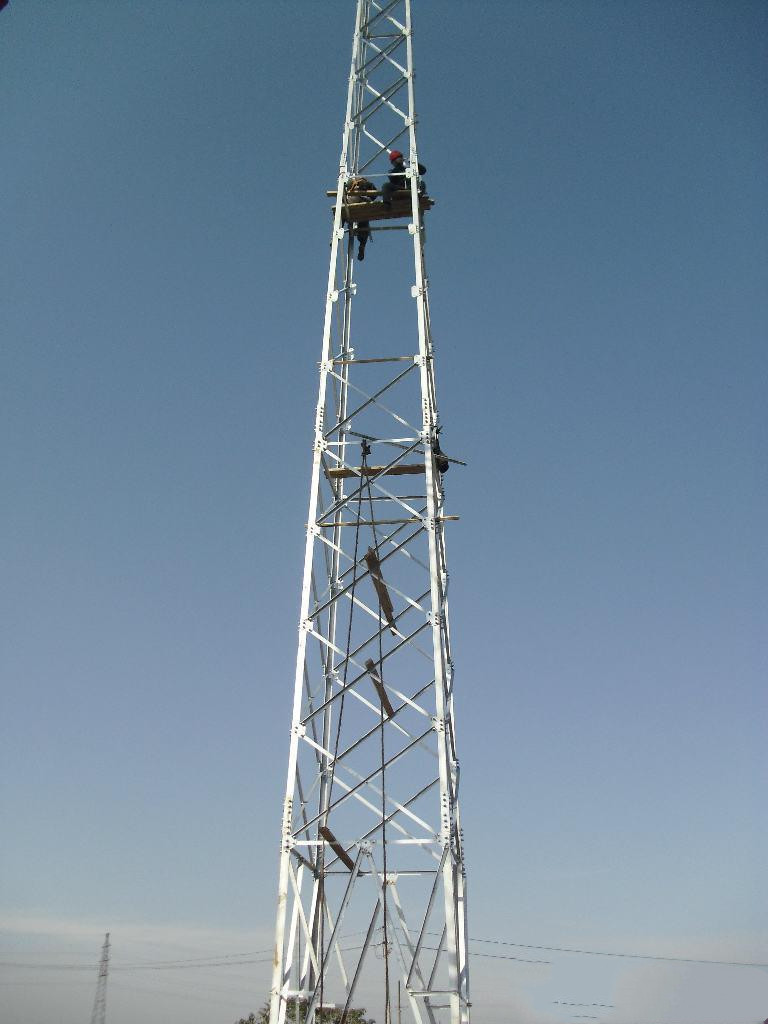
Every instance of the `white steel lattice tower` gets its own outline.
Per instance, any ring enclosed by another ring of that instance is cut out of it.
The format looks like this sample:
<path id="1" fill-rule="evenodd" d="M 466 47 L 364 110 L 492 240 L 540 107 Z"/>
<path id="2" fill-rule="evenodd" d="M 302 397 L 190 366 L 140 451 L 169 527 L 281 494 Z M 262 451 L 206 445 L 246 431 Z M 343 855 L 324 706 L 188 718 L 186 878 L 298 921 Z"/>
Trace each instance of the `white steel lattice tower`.
<path id="1" fill-rule="evenodd" d="M 464 856 L 458 804 L 459 773 L 453 720 L 453 674 L 446 599 L 448 582 L 444 534 L 443 475 L 450 462 L 440 449 L 424 245 L 424 214 L 433 204 L 424 194 L 417 152 L 410 0 L 358 0 L 333 226 L 321 357 L 287 783 L 283 820 L 274 967 L 270 1017 L 274 1024 L 299 1019 L 307 1024 L 338 1016 L 363 1002 L 381 1024 L 393 1019 L 395 1000 L 402 994 L 402 1019 L 417 1024 L 468 1024 L 469 1006 Z M 379 197 L 397 147 L 404 153 L 405 176 L 389 207 Z M 367 231 L 378 232 L 365 265 L 354 261 L 355 244 Z M 360 195 L 358 178 L 364 175 L 376 192 Z"/>
<path id="2" fill-rule="evenodd" d="M 110 934 L 106 933 L 100 960 L 96 993 L 91 1018 L 91 1024 L 105 1024 L 106 1018 L 106 999 L 107 983 L 110 948 Z"/>

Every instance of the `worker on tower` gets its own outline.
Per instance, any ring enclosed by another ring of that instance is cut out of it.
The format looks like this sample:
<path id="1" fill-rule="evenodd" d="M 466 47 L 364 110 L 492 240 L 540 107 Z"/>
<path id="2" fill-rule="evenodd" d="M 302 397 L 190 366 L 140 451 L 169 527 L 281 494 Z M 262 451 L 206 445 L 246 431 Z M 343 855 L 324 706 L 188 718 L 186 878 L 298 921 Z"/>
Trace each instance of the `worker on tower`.
<path id="1" fill-rule="evenodd" d="M 354 196 L 353 203 L 369 203 L 373 201 L 373 197 L 376 193 L 376 188 L 374 184 L 364 177 L 354 177 L 348 182 L 346 191 L 348 195 Z M 364 260 L 365 247 L 371 236 L 369 221 L 357 221 L 354 231 L 354 236 L 358 242 L 358 260 Z"/>
<path id="2" fill-rule="evenodd" d="M 450 462 L 441 449 L 439 437 L 441 427 L 437 427 L 434 432 L 432 443 L 431 445 L 436 467 L 441 474 L 447 472 L 450 467 Z"/>
<path id="3" fill-rule="evenodd" d="M 391 169 L 387 180 L 382 187 L 382 199 L 385 206 L 391 207 L 393 193 L 408 188 L 407 179 L 407 170 L 402 152 L 398 150 L 392 150 L 389 157 L 391 164 Z M 420 176 L 426 174 L 426 167 L 419 163 L 417 172 Z M 418 190 L 420 195 L 425 192 L 425 186 L 420 180 Z"/>

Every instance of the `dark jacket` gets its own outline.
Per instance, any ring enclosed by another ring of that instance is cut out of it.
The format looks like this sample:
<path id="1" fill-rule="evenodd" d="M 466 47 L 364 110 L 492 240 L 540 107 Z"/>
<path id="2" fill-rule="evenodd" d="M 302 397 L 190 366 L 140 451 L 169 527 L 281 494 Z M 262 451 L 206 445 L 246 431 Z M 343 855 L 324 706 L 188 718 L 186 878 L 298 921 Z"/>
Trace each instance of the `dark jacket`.
<path id="1" fill-rule="evenodd" d="M 408 188 L 408 182 L 405 176 L 406 168 L 405 162 L 401 159 L 392 163 L 391 172 L 389 175 L 389 183 L 396 189 L 404 189 Z M 426 174 L 427 169 L 423 164 L 418 164 L 418 172 L 420 176 Z"/>

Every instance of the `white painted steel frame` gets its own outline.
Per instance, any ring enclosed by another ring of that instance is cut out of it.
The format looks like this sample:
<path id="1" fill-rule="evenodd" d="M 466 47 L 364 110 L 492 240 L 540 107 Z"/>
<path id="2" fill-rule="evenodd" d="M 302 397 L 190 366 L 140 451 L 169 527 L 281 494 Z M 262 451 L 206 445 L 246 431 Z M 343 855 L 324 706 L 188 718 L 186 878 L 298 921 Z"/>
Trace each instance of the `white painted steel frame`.
<path id="1" fill-rule="evenodd" d="M 285 1024 L 288 998 L 307 999 L 306 1024 L 312 1024 L 330 998 L 346 1013 L 376 961 L 375 952 L 394 962 L 407 999 L 405 1014 L 416 1024 L 468 1024 L 470 1015 L 464 854 L 458 803 L 459 772 L 453 721 L 453 679 L 446 592 L 445 517 L 442 475 L 437 462 L 439 428 L 419 186 L 410 0 L 358 0 L 336 196 L 342 198 L 349 179 L 364 173 L 372 178 L 386 178 L 391 148 L 407 148 L 406 186 L 410 191 L 410 221 L 405 224 L 413 248 L 416 352 L 381 351 L 382 341 L 358 359 L 353 345 L 352 306 L 356 291 L 354 253 L 355 225 L 344 225 L 341 200 L 335 206 L 322 344 L 286 792 L 284 803 L 270 1018 L 276 1024 Z M 360 925 L 362 947 L 342 947 L 343 929 Z M 366 472 L 366 448 L 376 450 L 375 471 Z M 386 343 L 397 347 L 408 332 L 389 332 Z M 398 466 L 409 466 L 420 475 L 393 475 Z M 442 936 L 437 946 L 424 944 L 428 932 Z M 385 921 L 388 945 L 377 941 Z M 432 644 L 418 643 L 428 629 Z"/>

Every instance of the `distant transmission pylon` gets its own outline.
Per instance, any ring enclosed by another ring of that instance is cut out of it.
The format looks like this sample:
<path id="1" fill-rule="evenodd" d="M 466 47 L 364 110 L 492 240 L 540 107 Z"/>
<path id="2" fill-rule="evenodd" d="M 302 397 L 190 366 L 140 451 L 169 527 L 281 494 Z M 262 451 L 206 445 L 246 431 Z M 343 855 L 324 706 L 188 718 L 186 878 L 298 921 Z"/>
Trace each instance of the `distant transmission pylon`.
<path id="1" fill-rule="evenodd" d="M 106 933 L 104 943 L 102 947 L 96 991 L 91 1019 L 91 1024 L 105 1024 L 106 1018 L 106 1003 L 107 983 L 110 949 L 110 933 Z"/>
<path id="2" fill-rule="evenodd" d="M 270 1021 L 319 1024 L 332 1007 L 343 1024 L 350 1008 L 364 1004 L 380 1024 L 390 1024 L 400 982 L 404 996 L 403 1019 L 415 1024 L 468 1024 L 470 1014 L 463 844 L 458 805 L 459 771 L 454 735 L 453 674 L 447 608 L 448 577 L 444 536 L 445 516 L 443 476 L 451 461 L 441 452 L 424 247 L 424 213 L 433 205 L 420 183 L 414 100 L 411 0 L 358 0 L 335 205 L 321 356 L 287 782 L 283 819 Z M 354 248 L 378 231 L 358 282 Z M 403 150 L 402 178 L 387 182 Z M 400 183 L 402 191 L 382 195 L 381 186 Z"/>

